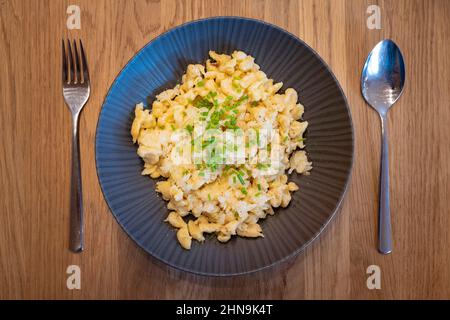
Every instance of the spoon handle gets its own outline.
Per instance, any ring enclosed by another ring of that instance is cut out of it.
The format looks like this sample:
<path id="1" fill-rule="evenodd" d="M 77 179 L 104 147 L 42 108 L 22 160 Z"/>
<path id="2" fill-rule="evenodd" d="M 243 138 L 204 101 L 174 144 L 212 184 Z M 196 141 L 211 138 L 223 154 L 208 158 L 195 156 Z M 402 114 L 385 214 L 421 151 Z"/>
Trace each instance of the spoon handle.
<path id="1" fill-rule="evenodd" d="M 391 226 L 390 207 L 389 182 L 389 170 L 388 147 L 388 137 L 387 118 L 386 113 L 381 115 L 382 135 L 381 157 L 380 182 L 379 216 L 379 241 L 378 248 L 381 254 L 388 254 L 392 252 Z"/>

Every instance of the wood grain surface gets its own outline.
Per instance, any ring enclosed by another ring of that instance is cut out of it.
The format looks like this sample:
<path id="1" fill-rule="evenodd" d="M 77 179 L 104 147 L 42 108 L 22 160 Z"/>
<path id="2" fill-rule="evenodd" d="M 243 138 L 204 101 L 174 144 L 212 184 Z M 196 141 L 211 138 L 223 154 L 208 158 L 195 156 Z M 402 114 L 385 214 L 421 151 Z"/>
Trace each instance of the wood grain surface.
<path id="1" fill-rule="evenodd" d="M 184 1 L 118 1 L 0 0 L 0 298 L 77 299 L 151 299 L 190 298 L 334 299 L 450 298 L 450 185 L 449 181 L 450 165 L 450 60 L 448 56 L 450 49 L 450 1 L 423 1 L 419 0 L 381 1 L 332 0 L 328 1 L 226 0 Z M 191 275 L 166 267 L 138 248 L 116 223 L 105 202 L 96 175 L 94 151 L 95 130 L 102 102 L 115 77 L 127 61 L 151 39 L 176 25 L 198 18 L 220 15 L 235 15 L 261 19 L 280 26 L 300 37 L 315 49 L 331 67 L 348 97 L 355 129 L 356 149 L 351 183 L 340 213 L 327 229 L 303 254 L 275 268 L 248 276 L 222 279 Z M 377 114 L 364 103 L 359 86 L 360 71 L 370 49 L 382 38 L 393 38 L 402 49 L 406 61 L 407 79 L 405 92 L 390 113 L 391 206 L 393 221 L 394 252 L 388 256 L 379 255 L 376 250 L 377 206 L 380 147 L 380 126 Z M 92 82 L 91 97 L 81 116 L 81 149 L 85 215 L 86 249 L 82 254 L 71 254 L 68 249 L 71 119 L 63 100 L 60 79 L 61 37 L 82 37 L 88 57 Z M 66 9 L 70 3 L 81 7 L 81 30 L 66 30 Z M 370 30 L 366 27 L 367 7 L 375 3 L 381 7 L 381 30 Z M 66 268 L 73 263 L 81 268 L 81 290 L 68 290 Z M 369 290 L 366 285 L 368 265 L 378 265 L 381 269 L 381 290 Z"/>

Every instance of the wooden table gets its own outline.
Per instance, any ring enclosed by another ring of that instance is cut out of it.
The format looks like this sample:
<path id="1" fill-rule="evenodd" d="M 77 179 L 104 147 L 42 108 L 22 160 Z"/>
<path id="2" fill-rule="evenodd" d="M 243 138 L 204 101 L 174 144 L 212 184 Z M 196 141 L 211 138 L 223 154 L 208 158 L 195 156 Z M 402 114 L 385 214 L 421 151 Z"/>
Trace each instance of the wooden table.
<path id="1" fill-rule="evenodd" d="M 450 1 L 405 0 L 401 1 L 269 1 L 250 0 L 226 1 L 114 1 L 0 0 L 0 107 L 0 298 L 61 298 L 65 299 L 122 298 L 181 298 L 265 298 L 288 299 L 341 298 L 363 299 L 406 298 L 450 298 L 450 128 L 450 27 Z M 97 180 L 94 153 L 95 130 L 102 102 L 112 82 L 125 63 L 152 38 L 173 27 L 189 20 L 218 15 L 232 15 L 256 18 L 276 24 L 297 35 L 314 48 L 332 68 L 348 98 L 353 119 L 356 140 L 355 161 L 350 186 L 341 211 L 325 232 L 300 256 L 270 270 L 248 276 L 226 279 L 197 276 L 177 271 L 161 264 L 141 250 L 121 229 L 109 211 Z M 407 79 L 404 95 L 390 113 L 391 206 L 393 217 L 394 252 L 388 256 L 378 254 L 376 248 L 377 210 L 380 145 L 380 126 L 377 114 L 364 103 L 359 88 L 360 71 L 368 53 L 379 40 L 390 37 L 400 45 L 406 59 Z M 68 252 L 71 120 L 61 94 L 60 73 L 61 37 L 82 37 L 88 55 L 92 81 L 92 94 L 81 118 L 81 145 L 85 216 L 86 250 L 79 255 Z M 70 3 L 81 7 L 81 30 L 66 30 L 66 10 Z M 66 268 L 70 265 L 79 265 L 81 269 L 81 290 L 68 290 Z M 368 290 L 366 268 L 377 264 L 381 270 L 381 290 Z M 381 7 L 381 29 L 367 29 L 366 22 L 370 3 Z"/>

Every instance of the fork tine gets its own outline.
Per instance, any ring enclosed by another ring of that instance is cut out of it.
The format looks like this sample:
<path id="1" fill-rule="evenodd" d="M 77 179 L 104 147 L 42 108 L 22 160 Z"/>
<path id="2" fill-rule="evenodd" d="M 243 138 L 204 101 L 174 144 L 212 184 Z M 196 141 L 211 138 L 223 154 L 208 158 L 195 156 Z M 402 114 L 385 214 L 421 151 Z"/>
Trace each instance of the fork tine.
<path id="1" fill-rule="evenodd" d="M 81 38 L 79 41 L 80 43 L 81 57 L 83 69 L 83 83 L 89 83 L 89 75 L 87 61 L 82 43 Z"/>
<path id="2" fill-rule="evenodd" d="M 68 52 L 70 71 L 69 83 L 74 82 L 76 81 L 75 72 L 75 66 L 71 46 L 69 38 L 67 41 L 68 47 Z"/>
<path id="3" fill-rule="evenodd" d="M 75 59 L 75 66 L 76 78 L 76 82 L 74 83 L 81 83 L 82 78 L 81 76 L 82 70 L 81 72 L 80 64 L 79 55 L 76 43 L 76 40 L 73 40 L 74 53 Z"/>
<path id="4" fill-rule="evenodd" d="M 67 54 L 65 48 L 64 40 L 62 38 L 62 77 L 63 83 L 67 83 L 68 79 L 68 75 L 67 60 Z"/>

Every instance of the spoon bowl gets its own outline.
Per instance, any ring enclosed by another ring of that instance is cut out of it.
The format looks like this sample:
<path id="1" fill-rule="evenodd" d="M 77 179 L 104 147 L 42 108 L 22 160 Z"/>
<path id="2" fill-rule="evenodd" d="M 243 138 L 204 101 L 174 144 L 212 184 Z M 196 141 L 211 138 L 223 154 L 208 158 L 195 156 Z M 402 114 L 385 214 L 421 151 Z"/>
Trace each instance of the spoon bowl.
<path id="1" fill-rule="evenodd" d="M 405 81 L 405 68 L 402 53 L 396 44 L 392 40 L 388 39 L 380 42 L 376 45 L 370 53 L 366 61 L 362 71 L 361 86 L 362 93 L 366 101 L 375 109 L 380 113 L 386 113 L 391 106 L 395 103 L 402 94 Z"/>
<path id="2" fill-rule="evenodd" d="M 366 61 L 362 70 L 361 81 L 361 88 L 362 94 L 367 103 L 379 113 L 381 121 L 382 135 L 381 147 L 380 192 L 379 206 L 378 247 L 379 251 L 383 254 L 388 254 L 392 252 L 392 247 L 389 182 L 388 138 L 387 117 L 387 112 L 402 94 L 405 82 L 405 68 L 402 54 L 398 46 L 389 38 L 378 43 L 370 53 Z"/>

